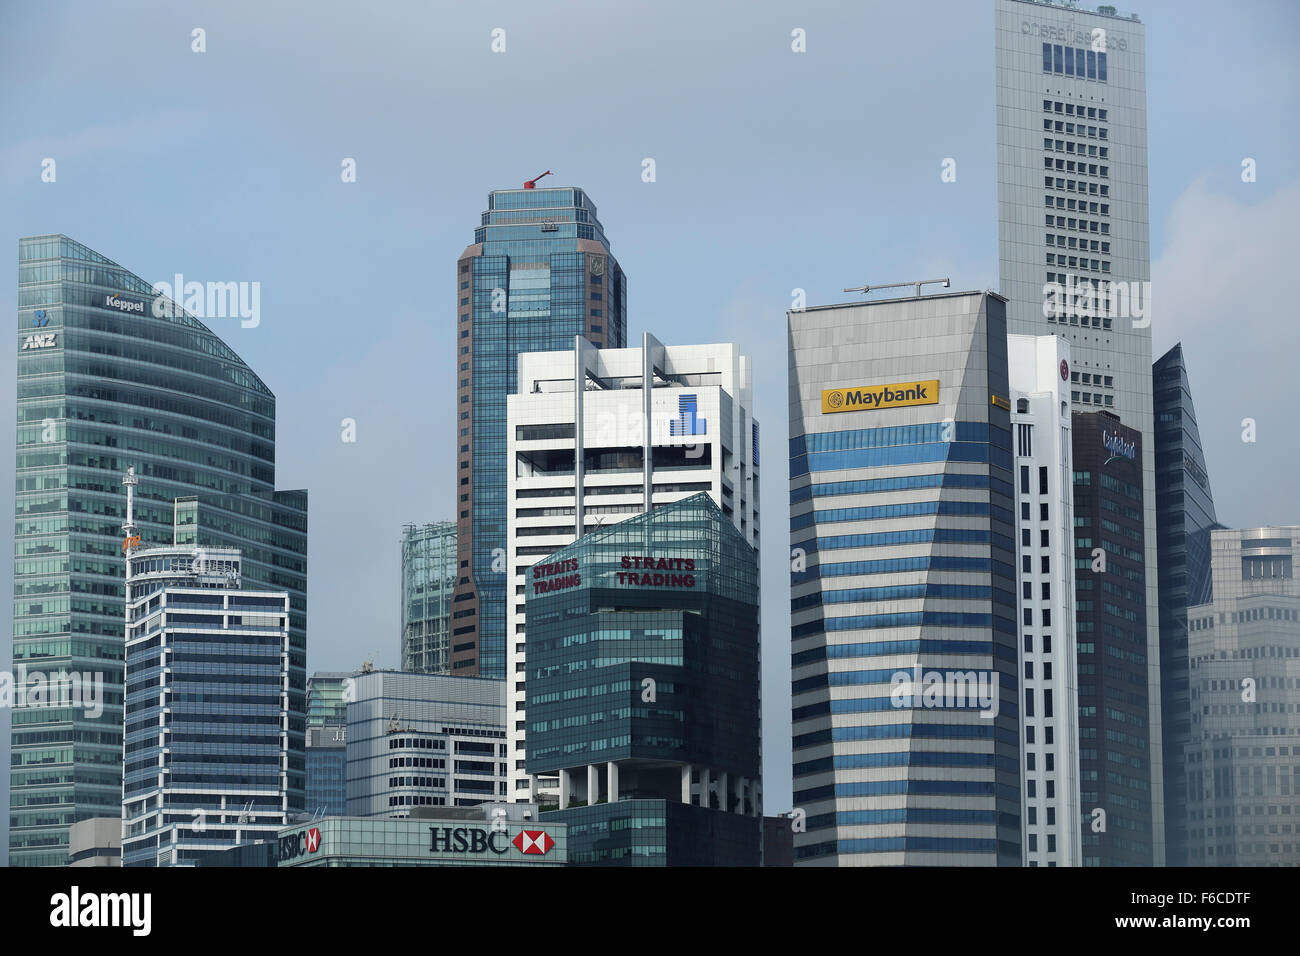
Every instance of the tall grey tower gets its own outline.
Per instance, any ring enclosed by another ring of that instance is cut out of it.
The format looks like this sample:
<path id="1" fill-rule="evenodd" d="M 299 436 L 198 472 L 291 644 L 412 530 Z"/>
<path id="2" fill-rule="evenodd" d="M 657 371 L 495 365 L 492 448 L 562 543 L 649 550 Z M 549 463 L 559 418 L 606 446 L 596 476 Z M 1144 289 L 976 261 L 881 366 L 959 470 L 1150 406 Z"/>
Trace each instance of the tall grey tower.
<path id="1" fill-rule="evenodd" d="M 1075 412 L 1108 411 L 1142 435 L 1142 462 L 1148 686 L 1146 731 L 1149 765 L 1139 773 L 1149 777 L 1153 832 L 1151 863 L 1164 863 L 1162 738 L 1153 419 L 1144 26 L 1134 16 L 1121 16 L 1109 5 L 1091 12 L 1072 6 L 1026 0 L 995 0 L 1000 291 L 1007 299 L 1008 333 L 1063 336 L 1071 345 L 1070 395 Z"/>

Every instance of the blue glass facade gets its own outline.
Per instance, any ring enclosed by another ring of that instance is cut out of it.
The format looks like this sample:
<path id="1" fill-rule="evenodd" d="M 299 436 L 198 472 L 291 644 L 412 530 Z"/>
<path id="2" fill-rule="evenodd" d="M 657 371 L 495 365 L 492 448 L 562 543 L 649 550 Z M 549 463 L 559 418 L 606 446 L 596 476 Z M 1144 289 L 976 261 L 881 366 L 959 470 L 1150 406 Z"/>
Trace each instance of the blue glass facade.
<path id="1" fill-rule="evenodd" d="M 445 674 L 450 672 L 450 636 L 452 616 L 452 599 L 457 577 L 456 525 L 452 522 L 438 522 L 421 526 L 408 525 L 404 528 L 401 547 L 402 591 L 401 614 L 401 650 L 402 670 L 411 673 Z"/>
<path id="2" fill-rule="evenodd" d="M 9 847 L 12 866 L 65 864 L 69 826 L 76 820 L 120 813 L 122 766 L 123 570 L 121 528 L 125 499 L 120 476 L 131 465 L 140 477 L 135 517 L 144 543 L 173 543 L 175 498 L 200 495 L 210 506 L 191 515 L 200 545 L 235 542 L 248 554 L 247 581 L 291 592 L 293 693 L 301 697 L 305 662 L 306 492 L 274 492 L 275 396 L 219 337 L 192 316 L 154 317 L 152 285 L 65 235 L 20 239 L 18 300 L 14 662 L 34 669 L 103 673 L 106 705 L 98 717 L 70 708 L 21 708 L 13 714 Z M 297 727 L 297 794 L 302 793 L 302 730 Z"/>
<path id="3" fill-rule="evenodd" d="M 1182 347 L 1178 343 L 1154 364 L 1155 456 L 1161 670 L 1161 695 L 1165 797 L 1166 862 L 1171 866 L 1187 865 L 1187 823 L 1188 795 L 1185 749 L 1191 741 L 1187 608 L 1211 602 L 1210 531 L 1219 528 L 1198 429 Z"/>
<path id="4" fill-rule="evenodd" d="M 491 193 L 474 241 L 458 262 L 457 317 L 458 394 L 458 575 L 450 651 L 451 674 L 504 679 L 506 654 L 506 576 L 503 557 L 506 545 L 506 397 L 517 388 L 517 355 L 526 352 L 572 349 L 575 335 L 584 335 L 599 348 L 623 348 L 626 343 L 626 279 L 611 253 L 593 203 L 580 188 L 499 190 Z"/>
<path id="5" fill-rule="evenodd" d="M 307 764 L 306 809 L 309 813 L 331 816 L 341 816 L 347 813 L 346 769 L 347 761 L 346 746 L 328 746 L 323 744 L 307 746 Z"/>
<path id="6" fill-rule="evenodd" d="M 790 421 L 792 743 L 794 807 L 806 814 L 806 829 L 795 834 L 795 865 L 1021 865 L 1020 776 L 1016 524 L 1004 299 L 988 294 L 961 293 L 790 312 Z M 931 403 L 899 408 L 848 410 L 828 398 L 849 389 L 897 387 L 908 376 L 935 380 Z"/>

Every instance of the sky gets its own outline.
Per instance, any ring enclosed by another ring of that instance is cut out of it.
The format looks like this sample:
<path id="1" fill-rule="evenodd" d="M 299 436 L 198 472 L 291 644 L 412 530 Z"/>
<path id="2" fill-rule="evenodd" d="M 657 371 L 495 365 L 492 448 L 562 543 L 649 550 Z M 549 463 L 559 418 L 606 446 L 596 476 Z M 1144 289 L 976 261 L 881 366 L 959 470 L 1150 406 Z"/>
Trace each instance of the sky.
<path id="1" fill-rule="evenodd" d="M 62 231 L 146 279 L 260 282 L 261 323 L 210 322 L 278 396 L 277 486 L 310 489 L 308 671 L 399 665 L 399 542 L 403 523 L 454 519 L 455 268 L 493 188 L 513 188 L 549 169 L 544 185 L 580 185 L 591 197 L 628 282 L 628 341 L 649 330 L 667 344 L 737 341 L 754 360 L 757 414 L 762 426 L 764 741 L 766 811 L 790 806 L 785 314 L 799 288 L 810 306 L 849 300 L 845 287 L 950 275 L 953 289 L 998 289 L 992 1 L 687 3 L 679 0 L 310 3 L 47 2 L 0 1 L 0 238 L 15 256 L 19 237 Z M 1293 53 L 1300 6 L 1285 0 L 1149 0 L 1135 9 L 1146 23 L 1154 357 L 1183 342 L 1219 519 L 1230 526 L 1300 523 L 1300 433 L 1291 381 L 1300 347 L 1300 309 L 1283 279 L 1300 259 L 1300 80 Z M 0 364 L 0 499 L 13 501 L 14 360 Z M 10 661 L 11 605 L 0 620 L 0 660 Z M 0 283 L 0 311 L 16 311 L 16 282 Z M 0 578 L 11 577 L 13 547 L 0 551 Z M 1 713 L 0 738 L 8 768 L 8 712 Z M 343 418 L 356 420 L 356 442 L 343 442 Z M 55 159 L 55 182 L 42 182 L 43 159 Z M 1242 182 L 1243 159 L 1255 160 L 1256 181 Z M 806 52 L 792 51 L 793 30 L 805 30 Z M 355 160 L 356 182 L 342 182 L 343 161 Z M 956 182 L 940 179 L 947 158 L 956 161 Z M 1255 421 L 1255 442 L 1242 441 L 1243 419 Z M 205 52 L 193 51 L 195 28 L 204 30 Z M 654 160 L 654 182 L 643 181 L 644 159 Z"/>

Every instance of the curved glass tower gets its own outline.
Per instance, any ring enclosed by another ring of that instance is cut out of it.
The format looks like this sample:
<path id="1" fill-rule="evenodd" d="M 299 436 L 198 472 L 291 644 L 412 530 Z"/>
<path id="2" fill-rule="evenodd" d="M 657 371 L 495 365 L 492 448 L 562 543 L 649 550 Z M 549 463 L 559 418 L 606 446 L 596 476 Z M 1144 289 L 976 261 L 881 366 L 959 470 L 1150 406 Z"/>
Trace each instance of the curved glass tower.
<path id="1" fill-rule="evenodd" d="M 120 532 L 126 503 L 120 476 L 131 465 L 140 478 L 134 512 L 142 544 L 192 543 L 246 548 L 245 580 L 290 593 L 290 801 L 302 799 L 306 603 L 306 492 L 274 492 L 275 397 L 257 375 L 213 332 L 189 314 L 155 316 L 153 286 L 110 260 L 63 235 L 24 238 L 19 242 L 14 647 L 15 672 L 40 675 L 73 672 L 103 675 L 103 713 L 73 706 L 19 706 L 13 712 L 9 847 L 11 866 L 66 864 L 68 827 L 78 819 L 120 815 L 122 793 L 124 550 Z"/>

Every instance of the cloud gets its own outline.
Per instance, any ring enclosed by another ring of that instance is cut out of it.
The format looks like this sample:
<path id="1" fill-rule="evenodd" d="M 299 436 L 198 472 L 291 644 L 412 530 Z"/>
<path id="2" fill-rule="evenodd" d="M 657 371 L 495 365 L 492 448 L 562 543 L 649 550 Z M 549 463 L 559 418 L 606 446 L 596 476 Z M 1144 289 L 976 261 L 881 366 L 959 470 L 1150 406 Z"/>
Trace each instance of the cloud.
<path id="1" fill-rule="evenodd" d="M 1296 422 L 1295 367 L 1300 351 L 1300 314 L 1294 286 L 1300 243 L 1295 224 L 1300 216 L 1300 182 L 1292 183 L 1257 201 L 1254 194 L 1264 186 L 1237 182 L 1229 191 L 1213 191 L 1204 176 L 1190 185 L 1175 202 L 1168 217 L 1168 245 L 1153 265 L 1153 349 L 1156 358 L 1178 341 L 1183 342 L 1196 412 L 1220 521 L 1235 526 L 1300 523 L 1300 426 Z M 1246 418 L 1255 420 L 1257 441 L 1241 440 Z"/>

